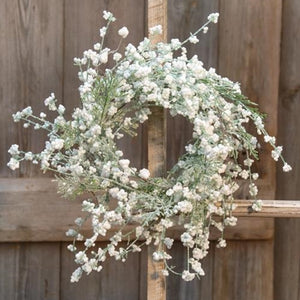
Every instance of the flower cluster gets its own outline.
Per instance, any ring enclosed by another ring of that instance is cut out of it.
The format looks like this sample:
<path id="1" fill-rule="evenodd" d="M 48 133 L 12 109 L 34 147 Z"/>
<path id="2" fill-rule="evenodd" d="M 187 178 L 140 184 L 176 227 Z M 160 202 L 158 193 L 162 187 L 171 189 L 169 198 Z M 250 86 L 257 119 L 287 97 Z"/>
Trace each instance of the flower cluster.
<path id="1" fill-rule="evenodd" d="M 263 135 L 265 141 L 273 147 L 272 156 L 275 160 L 282 159 L 284 172 L 292 168 L 284 161 L 281 154 L 282 148 L 275 145 L 275 138 L 268 135 L 265 129 L 262 116 L 258 111 L 255 104 L 242 95 L 238 84 L 220 76 L 212 69 L 206 70 L 196 55 L 188 59 L 185 43 L 198 43 L 198 34 L 207 32 L 208 24 L 218 22 L 218 13 L 211 14 L 203 26 L 183 42 L 173 38 L 169 43 L 152 44 L 151 39 L 146 38 L 136 47 L 131 44 L 127 45 L 123 54 L 119 53 L 119 48 L 112 50 L 103 46 L 109 25 L 116 20 L 111 13 L 105 11 L 103 15 L 108 24 L 100 29 L 100 42 L 95 44 L 93 48 L 84 52 L 82 58 L 75 58 L 74 62 L 79 68 L 81 106 L 75 109 L 70 120 L 64 118 L 65 108 L 58 104 L 54 94 L 45 100 L 45 106 L 58 114 L 53 122 L 48 121 L 44 112 L 36 117 L 30 106 L 13 115 L 14 121 L 25 120 L 24 127 L 32 126 L 36 129 L 43 129 L 49 133 L 44 150 L 38 153 L 20 151 L 18 145 L 12 145 L 9 151 L 12 157 L 8 165 L 13 170 L 18 169 L 20 161 L 27 160 L 40 164 L 43 171 L 55 171 L 60 191 L 65 197 L 87 196 L 81 205 L 86 217 L 75 219 L 76 229 L 70 229 L 67 234 L 75 239 L 67 248 L 75 254 L 75 262 L 79 265 L 71 277 L 71 281 L 77 282 L 83 273 L 101 272 L 103 262 L 110 257 L 124 262 L 130 252 L 140 252 L 143 246 L 153 243 L 158 247 L 152 259 L 166 263 L 162 274 L 167 275 L 171 272 L 179 274 L 187 281 L 205 275 L 200 262 L 208 254 L 210 225 L 216 227 L 220 232 L 218 247 L 225 247 L 226 243 L 223 237 L 224 227 L 235 225 L 237 220 L 232 214 L 234 195 L 238 188 L 238 179 L 249 180 L 249 192 L 255 201 L 258 190 L 255 184 L 259 174 L 251 172 L 252 163 L 258 158 L 258 139 L 247 131 L 247 124 L 252 121 L 259 135 Z M 137 170 L 116 146 L 116 140 L 122 138 L 124 134 L 134 135 L 136 127 L 147 120 L 153 105 L 168 108 L 172 116 L 180 115 L 188 119 L 193 125 L 193 138 L 186 148 L 186 152 L 165 178 L 153 178 L 147 169 Z M 184 231 L 180 238 L 188 253 L 185 269 L 179 273 L 167 263 L 171 258 L 169 251 L 174 242 L 168 235 L 168 229 L 179 222 L 183 225 Z M 99 236 L 105 236 L 116 227 L 105 248 L 96 248 L 95 243 Z M 91 236 L 83 236 L 79 230 L 88 219 L 91 224 Z M 118 30 L 121 42 L 129 33 L 125 26 Z M 160 25 L 150 29 L 150 36 L 163 33 Z M 253 206 L 254 210 L 261 210 L 261 201 L 256 200 Z M 74 241 L 84 241 L 84 248 L 79 250 Z M 109 61 L 115 62 L 112 68 L 104 68 Z M 134 225 L 134 229 L 128 232 L 128 224 Z M 125 240 L 129 241 L 125 247 L 119 243 Z"/>

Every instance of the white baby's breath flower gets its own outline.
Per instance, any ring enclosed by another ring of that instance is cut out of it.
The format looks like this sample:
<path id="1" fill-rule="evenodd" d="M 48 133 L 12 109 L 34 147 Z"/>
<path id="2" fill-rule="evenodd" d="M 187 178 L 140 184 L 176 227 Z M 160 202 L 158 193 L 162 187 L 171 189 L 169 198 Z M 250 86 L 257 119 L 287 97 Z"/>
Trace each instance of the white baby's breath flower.
<path id="1" fill-rule="evenodd" d="M 19 145 L 15 144 L 14 144 L 12 145 L 11 145 L 10 149 L 9 147 L 8 153 L 12 155 L 12 156 L 20 154 L 19 153 Z"/>
<path id="2" fill-rule="evenodd" d="M 174 194 L 174 190 L 172 189 L 168 189 L 166 193 L 167 196 L 172 196 Z"/>
<path id="3" fill-rule="evenodd" d="M 81 63 L 81 59 L 76 57 L 73 59 L 75 65 L 80 65 Z"/>
<path id="4" fill-rule="evenodd" d="M 83 271 L 81 267 L 78 268 L 72 273 L 71 278 L 71 282 L 78 282 L 82 275 Z"/>
<path id="5" fill-rule="evenodd" d="M 292 170 L 292 168 L 289 164 L 285 163 L 284 162 L 283 170 L 284 172 L 288 172 Z"/>
<path id="6" fill-rule="evenodd" d="M 226 247 L 226 240 L 225 240 L 222 238 L 221 237 L 218 241 L 217 247 L 220 248 L 222 248 Z"/>
<path id="7" fill-rule="evenodd" d="M 193 44 L 195 44 L 199 42 L 199 38 L 198 40 L 197 36 L 193 35 L 189 37 L 189 42 Z"/>
<path id="8" fill-rule="evenodd" d="M 47 106 L 49 110 L 54 111 L 57 109 L 55 103 L 56 101 L 54 93 L 50 93 L 52 94 L 47 98 L 44 101 L 45 106 Z"/>
<path id="9" fill-rule="evenodd" d="M 33 153 L 31 152 L 26 152 L 24 156 L 24 159 L 30 161 L 32 161 L 34 157 Z"/>
<path id="10" fill-rule="evenodd" d="M 143 168 L 143 170 L 142 168 L 139 172 L 139 177 L 143 178 L 142 179 L 146 180 L 150 177 L 150 173 L 148 169 Z"/>
<path id="11" fill-rule="evenodd" d="M 103 12 L 103 18 L 106 20 L 113 21 L 111 22 L 115 21 L 115 18 L 112 13 L 105 10 Z"/>
<path id="12" fill-rule="evenodd" d="M 174 241 L 173 239 L 167 237 L 164 239 L 164 243 L 168 249 L 171 249 Z"/>
<path id="13" fill-rule="evenodd" d="M 108 61 L 108 51 L 104 50 L 100 55 L 99 58 L 100 62 L 106 64 Z"/>
<path id="14" fill-rule="evenodd" d="M 60 104 L 58 107 L 57 112 L 58 110 L 58 113 L 62 115 L 62 113 L 63 115 L 65 111 L 65 107 L 64 106 Z"/>
<path id="15" fill-rule="evenodd" d="M 190 201 L 185 200 L 178 202 L 178 204 L 176 206 L 177 209 L 183 213 L 190 213 L 192 211 L 193 207 L 192 203 Z"/>
<path id="16" fill-rule="evenodd" d="M 117 63 L 122 57 L 123 56 L 119 53 L 117 52 L 113 54 L 113 61 L 114 59 Z"/>
<path id="17" fill-rule="evenodd" d="M 244 160 L 244 165 L 250 167 L 251 167 L 254 161 L 255 160 L 253 160 L 249 158 L 248 158 Z"/>
<path id="18" fill-rule="evenodd" d="M 275 144 L 276 142 L 276 138 L 272 136 L 271 136 L 268 135 L 264 136 L 264 141 L 267 143 Z"/>
<path id="19" fill-rule="evenodd" d="M 119 162 L 120 166 L 124 169 L 127 169 L 129 167 L 130 161 L 131 160 L 126 159 L 123 159 L 119 160 Z"/>
<path id="20" fill-rule="evenodd" d="M 108 115 L 111 116 L 115 115 L 116 114 L 118 110 L 116 106 L 112 105 L 112 107 L 111 105 L 108 111 Z"/>
<path id="21" fill-rule="evenodd" d="M 282 146 L 278 146 L 273 150 L 272 150 L 271 154 L 272 158 L 276 161 L 278 161 L 279 158 L 281 154 L 283 149 L 282 150 Z"/>
<path id="22" fill-rule="evenodd" d="M 129 32 L 127 28 L 128 27 L 123 26 L 125 27 L 123 27 L 120 29 L 119 29 L 118 33 L 122 38 L 126 38 L 128 36 Z"/>
<path id="23" fill-rule="evenodd" d="M 263 204 L 262 200 L 255 200 L 252 204 L 252 206 L 251 206 L 253 210 L 253 211 L 258 212 L 262 210 L 262 204 Z"/>
<path id="24" fill-rule="evenodd" d="M 95 49 L 93 50 L 99 51 L 101 48 L 101 44 L 100 43 L 96 43 L 97 44 L 94 44 L 93 48 Z"/>
<path id="25" fill-rule="evenodd" d="M 181 43 L 179 39 L 171 39 L 171 45 L 172 49 L 176 50 L 180 48 L 181 47 Z"/>
<path id="26" fill-rule="evenodd" d="M 190 259 L 190 261 L 192 268 L 198 275 L 203 276 L 205 275 L 205 273 L 200 262 L 193 259 Z"/>
<path id="27" fill-rule="evenodd" d="M 218 22 L 219 14 L 220 13 L 212 13 L 208 16 L 208 20 L 212 22 L 213 23 L 217 23 Z"/>
<path id="28" fill-rule="evenodd" d="M 11 170 L 15 170 L 19 168 L 19 161 L 14 158 L 11 158 L 9 162 L 8 161 L 7 165 Z"/>
<path id="29" fill-rule="evenodd" d="M 115 152 L 118 157 L 122 157 L 123 156 L 123 152 L 120 150 L 118 150 Z"/>
<path id="30" fill-rule="evenodd" d="M 53 148 L 53 149 L 58 150 L 62 149 L 64 145 L 64 140 L 62 139 L 55 139 L 55 140 L 51 142 L 51 144 Z"/>
<path id="31" fill-rule="evenodd" d="M 162 32 L 162 27 L 161 25 L 157 25 L 155 26 L 150 28 L 149 31 L 150 35 L 161 35 L 163 31 Z"/>
<path id="32" fill-rule="evenodd" d="M 193 252 L 193 258 L 196 258 L 194 259 L 199 260 L 205 257 L 205 253 L 203 252 L 204 251 L 198 248 L 194 248 L 192 254 Z"/>
<path id="33" fill-rule="evenodd" d="M 72 244 L 71 244 L 67 246 L 67 249 L 72 252 L 74 252 L 78 249 Z"/>
<path id="34" fill-rule="evenodd" d="M 195 277 L 195 273 L 191 273 L 187 270 L 183 271 L 182 275 L 182 279 L 185 281 L 192 281 Z"/>
<path id="35" fill-rule="evenodd" d="M 249 186 L 249 192 L 251 196 L 256 196 L 258 192 L 258 188 L 257 187 L 254 183 L 250 183 Z"/>
<path id="36" fill-rule="evenodd" d="M 194 244 L 193 238 L 188 232 L 184 232 L 181 236 L 180 238 L 182 243 L 183 243 L 184 246 L 188 247 L 192 247 Z"/>
<path id="37" fill-rule="evenodd" d="M 107 29 L 107 27 L 105 26 L 99 29 L 99 34 L 101 38 L 102 36 L 102 38 L 106 35 Z M 97 45 L 97 49 L 93 48 L 96 50 L 100 50 L 100 46 L 99 49 Z"/>

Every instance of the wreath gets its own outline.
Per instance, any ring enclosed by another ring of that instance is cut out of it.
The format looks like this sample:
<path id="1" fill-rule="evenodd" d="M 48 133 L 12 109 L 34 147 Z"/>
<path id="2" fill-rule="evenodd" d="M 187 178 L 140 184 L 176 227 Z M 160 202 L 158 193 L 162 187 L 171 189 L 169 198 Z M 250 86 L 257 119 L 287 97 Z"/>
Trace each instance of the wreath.
<path id="1" fill-rule="evenodd" d="M 258 110 L 256 105 L 241 94 L 240 85 L 220 76 L 212 68 L 207 71 L 196 55 L 188 59 L 185 43 L 198 43 L 197 34 L 207 32 L 209 23 L 217 23 L 219 13 L 209 14 L 207 23 L 184 41 L 173 39 L 168 43 L 152 44 L 150 38 L 146 38 L 136 47 L 128 43 L 123 56 L 119 52 L 121 42 L 129 33 L 126 27 L 119 29 L 120 44 L 114 51 L 103 46 L 110 24 L 116 20 L 110 12 L 104 11 L 103 16 L 107 23 L 100 30 L 101 41 L 83 53 L 83 58 L 75 58 L 74 62 L 79 68 L 81 106 L 75 109 L 70 120 L 64 119 L 65 107 L 57 102 L 55 95 L 51 94 L 44 102 L 49 111 L 56 111 L 58 115 L 52 122 L 46 119 L 46 115 L 43 111 L 37 117 L 29 106 L 13 115 L 14 121 L 25 120 L 24 127 L 47 130 L 48 136 L 44 149 L 39 153 L 20 151 L 18 145 L 12 145 L 8 152 L 12 155 L 8 165 L 12 170 L 17 169 L 21 161 L 25 160 L 40 164 L 42 171 L 55 171 L 59 193 L 69 198 L 85 195 L 81 209 L 87 216 L 75 219 L 76 226 L 66 233 L 74 238 L 74 242 L 67 248 L 75 254 L 75 262 L 79 265 L 70 278 L 72 282 L 78 281 L 84 272 L 101 271 L 103 262 L 109 257 L 125 261 L 129 253 L 141 251 L 143 246 L 152 243 L 158 246 L 152 259 L 166 263 L 162 274 L 167 276 L 170 272 L 180 275 L 187 281 L 205 275 L 200 262 L 207 255 L 209 247 L 209 230 L 212 225 L 221 232 L 217 247 L 226 247 L 226 242 L 223 237 L 224 227 L 235 225 L 237 220 L 233 215 L 234 205 L 234 194 L 239 187 L 237 179 L 249 180 L 249 192 L 254 200 L 252 210 L 261 210 L 261 201 L 256 199 L 258 190 L 255 184 L 259 174 L 251 172 L 252 163 L 258 158 L 258 139 L 246 130 L 249 122 L 254 124 L 258 134 L 264 136 L 264 140 L 273 147 L 272 156 L 275 160 L 282 159 L 284 172 L 292 169 L 281 156 L 282 147 L 275 145 L 275 137 L 269 136 L 264 126 L 264 117 Z M 148 169 L 136 170 L 117 147 L 116 140 L 122 138 L 124 134 L 135 135 L 137 126 L 147 120 L 153 106 L 167 108 L 172 116 L 181 115 L 193 124 L 193 138 L 185 148 L 186 152 L 169 172 L 166 178 L 152 178 Z M 187 259 L 185 268 L 181 273 L 169 265 L 170 255 L 173 239 L 168 236 L 168 231 L 176 222 L 183 225 L 184 231 L 179 239 L 187 250 Z M 98 236 L 105 236 L 114 225 L 118 227 L 104 248 L 94 247 Z M 83 236 L 80 232 L 81 227 L 88 218 L 91 222 L 91 236 Z M 163 32 L 159 25 L 150 29 L 150 37 Z M 75 242 L 84 240 L 84 249 L 77 249 Z M 132 231 L 123 231 L 129 223 L 135 225 Z M 103 68 L 108 62 L 115 62 L 111 68 Z M 246 153 L 246 160 L 241 160 L 241 152 Z M 125 247 L 119 242 L 129 240 Z"/>

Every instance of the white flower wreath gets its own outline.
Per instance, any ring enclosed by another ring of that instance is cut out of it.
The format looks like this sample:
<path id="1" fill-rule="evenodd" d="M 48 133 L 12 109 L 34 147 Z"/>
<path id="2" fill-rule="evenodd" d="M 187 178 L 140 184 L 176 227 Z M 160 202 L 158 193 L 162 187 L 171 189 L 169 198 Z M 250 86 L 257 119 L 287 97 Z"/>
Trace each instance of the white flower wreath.
<path id="1" fill-rule="evenodd" d="M 79 68 L 81 107 L 75 108 L 70 121 L 64 118 L 65 107 L 58 105 L 54 93 L 44 101 L 50 111 L 57 111 L 58 115 L 53 122 L 47 121 L 45 112 L 35 117 L 30 106 L 13 115 L 15 121 L 25 120 L 24 128 L 30 126 L 48 131 L 48 140 L 42 153 L 36 153 L 20 151 L 18 145 L 12 145 L 9 151 L 12 157 L 8 165 L 13 170 L 19 167 L 19 161 L 26 160 L 41 164 L 41 169 L 56 172 L 60 193 L 67 197 L 75 197 L 82 194 L 90 196 L 82 202 L 82 210 L 87 213 L 87 217 L 74 220 L 79 228 L 69 230 L 67 234 L 74 237 L 74 243 L 67 248 L 75 254 L 75 261 L 79 266 L 72 275 L 71 281 L 78 281 L 83 272 L 100 271 L 102 262 L 109 256 L 125 261 L 129 252 L 140 252 L 143 245 L 155 244 L 159 248 L 153 255 L 153 260 L 163 260 L 165 264 L 164 276 L 171 272 L 181 275 L 186 282 L 204 274 L 200 261 L 207 255 L 209 246 L 209 229 L 211 225 L 220 230 L 219 247 L 226 247 L 223 237 L 224 227 L 236 225 L 236 218 L 232 215 L 234 192 L 238 189 L 237 178 L 249 179 L 249 192 L 254 200 L 253 210 L 261 209 L 261 202 L 256 200 L 257 188 L 254 183 L 259 174 L 251 172 L 251 164 L 258 158 L 257 139 L 248 132 L 245 126 L 250 120 L 255 124 L 258 134 L 264 135 L 264 140 L 273 146 L 272 156 L 276 161 L 280 157 L 284 164 L 283 170 L 288 172 L 291 168 L 281 157 L 282 147 L 275 147 L 275 138 L 269 136 L 264 127 L 263 118 L 254 104 L 241 94 L 239 84 L 217 75 L 214 69 L 206 70 L 196 55 L 188 59 L 184 45 L 189 42 L 198 43 L 197 33 L 208 31 L 208 23 L 217 23 L 218 13 L 210 14 L 207 22 L 184 42 L 174 39 L 169 43 L 151 44 L 151 40 L 146 38 L 136 47 L 131 44 L 126 45 L 124 57 L 116 50 L 104 49 L 104 42 L 109 26 L 115 19 L 111 13 L 105 11 L 103 16 L 107 23 L 100 31 L 101 42 L 94 45 L 94 50 L 85 51 L 82 59 L 75 58 L 74 62 Z M 151 178 L 148 169 L 138 170 L 130 166 L 130 160 L 122 158 L 123 152 L 117 148 L 115 140 L 123 137 L 123 133 L 134 135 L 138 124 L 147 121 L 152 105 L 168 108 L 172 116 L 180 115 L 188 119 L 193 125 L 193 139 L 186 147 L 186 152 L 165 178 Z M 172 258 L 168 252 L 174 241 L 168 237 L 168 228 L 173 226 L 175 221 L 183 224 L 184 232 L 181 236 L 181 242 L 188 250 L 186 269 L 179 273 L 166 262 Z M 99 235 L 104 236 L 115 224 L 120 228 L 113 235 L 105 248 L 95 248 L 95 243 Z M 87 219 L 91 220 L 91 237 L 83 237 L 80 233 L 80 228 Z M 161 25 L 150 29 L 150 35 L 162 34 Z M 85 240 L 83 250 L 77 251 L 75 240 Z M 128 29 L 124 27 L 117 32 L 123 40 L 128 34 Z M 102 67 L 111 59 L 115 62 L 113 67 L 104 71 Z M 123 229 L 129 224 L 137 224 L 133 231 L 124 233 Z M 130 240 L 125 248 L 118 245 L 124 239 Z M 246 153 L 247 159 L 240 161 L 240 152 Z M 117 199 L 115 205 L 110 205 L 112 199 Z"/>

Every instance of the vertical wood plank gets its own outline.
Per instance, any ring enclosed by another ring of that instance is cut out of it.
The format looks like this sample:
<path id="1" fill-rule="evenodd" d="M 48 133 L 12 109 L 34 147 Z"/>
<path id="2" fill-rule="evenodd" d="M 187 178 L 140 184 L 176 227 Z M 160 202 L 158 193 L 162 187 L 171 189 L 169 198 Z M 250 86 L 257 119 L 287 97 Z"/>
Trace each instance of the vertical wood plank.
<path id="1" fill-rule="evenodd" d="M 61 300 L 67 300 L 71 299 L 74 300 L 91 299 L 96 300 L 96 299 L 103 300 L 139 300 L 139 275 L 140 254 L 138 253 L 130 254 L 125 263 L 111 259 L 108 259 L 103 265 L 103 269 L 100 273 L 92 272 L 89 276 L 83 275 L 83 276 L 78 283 L 70 283 L 70 277 L 72 273 L 78 266 L 74 263 L 74 255 L 67 250 L 67 243 L 62 243 L 62 250 L 61 254 L 62 258 L 61 271 Z M 104 247 L 105 243 L 97 243 L 97 246 Z"/>
<path id="2" fill-rule="evenodd" d="M 214 257 L 215 243 L 212 243 L 211 248 L 207 257 L 203 260 L 202 265 L 205 272 L 205 276 L 200 279 L 201 280 L 196 279 L 190 282 L 183 281 L 181 277 L 171 274 L 167 279 L 167 299 L 172 300 L 212 300 L 213 275 L 214 263 Z M 175 241 L 171 251 L 172 259 L 169 263 L 177 267 L 174 271 L 180 271 L 184 269 L 186 265 L 186 248 L 183 247 L 181 241 Z"/>
<path id="3" fill-rule="evenodd" d="M 0 100 L 1 114 L 0 125 L 2 129 L 0 133 L 0 176 L 10 177 L 19 176 L 31 176 L 41 174 L 38 168 L 31 164 L 22 164 L 20 170 L 13 172 L 8 169 L 6 165 L 9 159 L 7 151 L 11 144 L 16 143 L 20 145 L 23 150 L 37 152 L 43 147 L 45 136 L 42 132 L 24 129 L 20 123 L 14 125 L 11 115 L 27 106 L 31 105 L 34 111 L 38 113 L 44 109 L 43 100 L 53 91 L 61 100 L 62 90 L 62 65 L 63 49 L 62 45 L 63 33 L 63 1 L 57 0 L 50 1 L 28 0 L 2 0 L 0 4 L 0 62 L 2 71 L 0 77 Z"/>
<path id="4" fill-rule="evenodd" d="M 188 0 L 184 1 L 178 0 L 168 0 L 168 21 L 169 25 L 168 34 L 168 39 L 177 38 L 184 40 L 189 36 L 190 32 L 194 32 L 207 21 L 207 16 L 211 13 L 219 11 L 219 1 L 217 0 L 204 1 L 200 0 Z M 192 126 L 190 122 L 183 117 L 177 116 L 175 118 L 168 115 L 167 124 L 167 170 L 171 169 L 177 162 L 179 157 L 185 152 L 185 146 L 192 137 Z M 208 33 L 200 35 L 200 42 L 197 44 L 188 43 L 186 46 L 189 58 L 196 54 L 202 60 L 206 68 L 212 67 L 217 68 L 218 52 L 218 26 L 212 24 L 209 29 Z"/>
<path id="5" fill-rule="evenodd" d="M 60 262 L 60 243 L 0 243 L 0 299 L 23 300 L 23 299 L 38 300 L 45 299 L 50 300 L 55 300 L 59 299 Z"/>
<path id="6" fill-rule="evenodd" d="M 273 300 L 273 294 L 272 284 L 273 280 L 273 240 L 260 242 L 254 241 L 245 241 L 241 242 L 237 241 L 230 241 L 225 249 L 215 249 L 214 274 L 213 300 L 221 300 L 225 299 L 240 300 Z"/>
<path id="7" fill-rule="evenodd" d="M 251 1 L 243 0 L 232 0 L 232 1 L 220 0 L 220 7 L 219 38 L 219 53 L 218 68 L 221 75 L 240 82 L 243 93 L 253 101 L 258 103 L 260 110 L 268 115 L 267 120 L 266 127 L 271 135 L 276 136 L 277 132 L 277 112 L 278 96 L 280 45 L 281 21 L 281 0 L 269 0 L 265 1 L 255 0 Z M 266 199 L 274 199 L 275 195 L 276 173 L 275 163 L 270 154 L 270 148 L 261 142 L 262 147 L 260 153 L 260 162 L 256 166 L 262 180 L 259 197 Z M 248 194 L 242 194 L 240 198 L 247 198 Z"/>
<path id="8" fill-rule="evenodd" d="M 280 93 L 278 111 L 278 135 L 279 143 L 284 145 L 284 155 L 287 160 L 293 167 L 292 173 L 282 173 L 281 166 L 278 166 L 277 177 L 277 191 L 276 195 L 277 199 L 300 199 L 300 189 L 299 185 L 300 175 L 299 163 L 300 139 L 300 121 L 299 117 L 300 105 L 300 61 L 299 57 L 300 39 L 299 27 L 300 13 L 300 8 L 299 1 L 295 0 L 283 0 L 281 53 L 280 76 Z M 287 299 L 292 300 L 300 300 L 300 219 L 291 220 L 285 219 L 276 220 L 275 233 L 275 265 L 274 292 L 275 300 Z"/>
<path id="9" fill-rule="evenodd" d="M 206 1 L 196 0 L 188 0 L 184 1 L 176 0 L 168 0 L 168 22 L 169 26 L 168 35 L 168 39 L 175 38 L 183 40 L 192 32 L 196 31 L 201 25 L 205 23 L 209 14 L 215 12 L 219 12 L 219 0 Z M 167 299 L 174 300 L 194 299 L 201 300 L 211 300 L 213 296 L 212 291 L 213 281 L 214 257 L 214 245 L 212 245 L 208 256 L 203 263 L 206 274 L 200 281 L 196 279 L 191 282 L 185 282 L 179 277 L 171 274 L 167 279 Z M 177 161 L 180 156 L 185 152 L 185 146 L 192 136 L 192 125 L 186 119 L 179 116 L 174 118 L 168 115 L 167 124 L 167 169 L 171 169 Z M 195 45 L 191 44 L 186 45 L 189 57 L 196 55 L 202 60 L 206 68 L 212 67 L 216 68 L 218 60 L 218 26 L 211 25 L 209 29 L 208 33 L 200 36 L 200 43 Z M 176 242 L 173 247 L 172 252 L 172 264 L 178 266 L 178 270 L 182 270 L 186 254 L 180 242 Z"/>
<path id="10" fill-rule="evenodd" d="M 152 177 L 165 176 L 166 166 L 166 113 L 164 109 L 160 107 L 155 107 L 151 109 L 151 115 L 149 116 L 148 127 L 148 167 Z M 155 262 L 152 257 L 153 253 L 157 250 L 157 247 L 153 245 L 148 245 L 148 252 L 147 277 L 147 300 L 166 300 L 166 280 L 162 273 L 164 266 L 164 262 Z M 148 0 L 147 15 L 147 25 L 148 29 L 157 25 L 162 25 L 163 33 L 161 36 L 153 36 L 151 42 L 154 44 L 160 42 L 167 42 L 167 0 Z"/>
<path id="11" fill-rule="evenodd" d="M 94 44 L 100 40 L 99 30 L 105 23 L 102 17 L 103 10 L 111 11 L 117 19 L 111 26 L 105 45 L 111 49 L 115 49 L 118 45 L 120 38 L 117 33 L 118 29 L 123 26 L 127 26 L 130 33 L 123 43 L 120 52 L 124 48 L 125 44 L 130 43 L 136 45 L 144 38 L 144 23 L 145 19 L 144 12 L 144 2 L 137 0 L 118 0 L 110 1 L 88 0 L 84 1 L 78 0 L 65 0 L 65 34 L 64 45 L 65 49 L 64 54 L 64 103 L 67 108 L 69 117 L 74 107 L 79 105 L 79 95 L 78 88 L 80 83 L 77 77 L 78 69 L 73 63 L 73 57 L 82 57 L 82 52 L 93 47 Z M 147 153 L 146 144 L 144 136 L 145 130 L 141 125 L 137 132 L 139 135 L 133 138 L 126 136 L 117 142 L 124 153 L 124 157 L 130 159 L 132 165 L 139 168 L 146 165 Z"/>
<path id="12" fill-rule="evenodd" d="M 259 103 L 260 110 L 268 114 L 266 127 L 270 134 L 277 136 L 277 113 L 278 95 L 280 40 L 281 24 L 281 0 L 258 1 L 234 0 L 230 1 L 220 0 L 219 47 L 218 71 L 221 75 L 240 82 L 243 92 L 252 100 Z M 273 245 L 271 241 L 260 241 L 246 242 L 231 242 L 226 249 L 216 250 L 215 254 L 214 281 L 214 300 L 229 299 L 273 299 Z M 275 162 L 270 158 L 270 148 L 262 145 L 260 162 L 256 166 L 257 170 L 261 175 L 260 198 L 274 199 L 275 193 L 276 175 Z M 239 196 L 243 198 L 248 198 L 248 190 L 244 189 Z"/>
<path id="13" fill-rule="evenodd" d="M 281 219 L 276 221 L 275 232 L 275 248 L 274 271 L 274 300 L 280 300 L 284 299 L 293 300 L 300 300 L 300 239 L 299 235 L 300 229 L 300 219 Z"/>
<path id="14" fill-rule="evenodd" d="M 73 57 L 81 57 L 83 51 L 92 47 L 94 43 L 99 42 L 99 28 L 105 24 L 102 18 L 102 11 L 105 10 L 111 11 L 117 18 L 117 22 L 113 24 L 107 40 L 107 46 L 112 49 L 118 46 L 119 38 L 117 34 L 118 27 L 127 26 L 130 33 L 125 43 L 131 43 L 136 45 L 144 37 L 144 2 L 137 0 L 122 0 L 106 1 L 90 0 L 86 1 L 74 0 L 65 0 L 65 30 L 64 91 L 64 99 L 65 103 L 68 108 L 73 107 L 79 104 L 79 94 L 77 90 L 80 83 L 77 78 L 77 68 L 72 65 Z M 70 284 L 69 278 L 75 267 L 72 255 L 65 249 L 66 245 L 63 244 L 62 254 L 63 264 L 62 299 L 81 299 L 85 298 L 96 299 L 138 299 L 139 288 L 140 264 L 140 260 L 139 255 L 132 255 L 126 264 L 110 260 L 105 263 L 103 270 L 100 274 L 92 274 L 84 278 L 77 284 Z M 130 159 L 132 164 L 139 168 L 146 164 L 146 146 L 144 136 L 144 128 L 138 128 L 138 136 L 134 138 L 125 137 L 120 141 L 119 146 L 124 151 L 124 156 Z M 124 48 L 124 42 L 121 50 Z"/>

